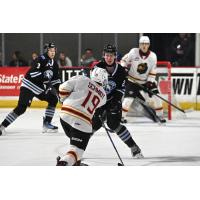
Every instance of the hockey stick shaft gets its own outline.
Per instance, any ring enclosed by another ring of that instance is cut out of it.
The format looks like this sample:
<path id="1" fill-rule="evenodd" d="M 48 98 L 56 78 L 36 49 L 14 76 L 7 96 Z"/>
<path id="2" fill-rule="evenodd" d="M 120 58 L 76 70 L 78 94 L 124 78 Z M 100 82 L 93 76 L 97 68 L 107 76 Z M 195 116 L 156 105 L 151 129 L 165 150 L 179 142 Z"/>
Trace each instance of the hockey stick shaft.
<path id="1" fill-rule="evenodd" d="M 146 88 L 142 85 L 136 82 L 134 82 L 135 84 L 139 86 L 139 87 L 145 91 L 146 91 L 152 95 L 155 95 L 156 96 L 167 103 L 175 108 L 180 111 L 184 113 L 186 112 L 182 109 L 178 107 L 164 98 L 157 94 L 156 94 L 150 90 Z"/>
<path id="2" fill-rule="evenodd" d="M 153 108 L 144 101 L 141 99 L 137 97 L 134 99 L 143 106 L 147 106 L 145 107 L 149 108 L 149 113 L 150 111 L 152 116 L 153 115 L 159 123 L 160 121 L 161 123 L 161 119 L 155 114 L 157 113 L 154 114 L 152 110 L 154 110 L 154 108 Z"/>
<path id="3" fill-rule="evenodd" d="M 104 128 L 112 144 L 112 145 L 114 148 L 120 161 L 122 166 L 124 166 L 124 164 L 122 160 L 120 155 L 119 154 L 117 149 L 109 133 L 102 119 L 101 118 L 103 128 Z"/>

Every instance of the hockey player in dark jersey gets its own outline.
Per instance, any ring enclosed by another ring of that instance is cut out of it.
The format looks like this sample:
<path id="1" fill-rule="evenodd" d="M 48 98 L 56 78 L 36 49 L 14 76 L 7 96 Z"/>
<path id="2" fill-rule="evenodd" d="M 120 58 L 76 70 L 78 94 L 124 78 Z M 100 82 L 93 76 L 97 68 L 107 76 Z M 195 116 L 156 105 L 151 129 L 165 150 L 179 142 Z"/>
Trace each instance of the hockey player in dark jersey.
<path id="1" fill-rule="evenodd" d="M 124 68 L 119 64 L 116 61 L 116 53 L 117 51 L 115 46 L 113 45 L 107 45 L 104 47 L 103 56 L 103 60 L 97 64 L 96 65 L 95 67 L 98 67 L 106 69 L 108 73 L 108 85 L 106 90 L 107 96 L 107 101 L 106 105 L 102 106 L 101 108 L 97 109 L 93 118 L 93 132 L 95 132 L 102 127 L 102 120 L 107 120 L 107 125 L 111 131 L 115 132 L 126 145 L 131 149 L 131 153 L 134 158 L 139 158 L 143 157 L 142 153 L 140 149 L 133 139 L 130 133 L 125 126 L 120 123 L 122 114 L 122 99 L 124 95 L 125 89 L 126 72 Z"/>
<path id="2" fill-rule="evenodd" d="M 51 124 L 52 119 L 54 115 L 56 104 L 57 106 L 58 100 L 56 89 L 57 91 L 61 82 L 59 76 L 58 65 L 54 58 L 56 53 L 56 47 L 54 43 L 49 43 L 44 46 L 45 53 L 39 56 L 35 63 L 35 65 L 29 69 L 22 81 L 22 85 L 21 85 L 19 98 L 17 106 L 13 111 L 8 114 L 0 126 L 0 135 L 2 135 L 3 130 L 16 120 L 19 116 L 23 114 L 30 105 L 31 105 L 33 97 L 37 97 L 40 100 L 47 101 L 48 103 L 43 120 L 43 132 L 57 132 L 58 127 Z"/>

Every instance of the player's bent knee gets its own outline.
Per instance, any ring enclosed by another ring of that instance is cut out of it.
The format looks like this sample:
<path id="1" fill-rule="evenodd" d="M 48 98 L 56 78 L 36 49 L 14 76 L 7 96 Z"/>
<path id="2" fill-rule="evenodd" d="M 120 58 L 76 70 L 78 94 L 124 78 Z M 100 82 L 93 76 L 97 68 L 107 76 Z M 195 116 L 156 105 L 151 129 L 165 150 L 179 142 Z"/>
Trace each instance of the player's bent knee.
<path id="1" fill-rule="evenodd" d="M 102 127 L 102 123 L 100 119 L 99 118 L 99 117 L 94 116 L 92 121 L 92 125 L 93 133 L 97 131 Z"/>
<path id="2" fill-rule="evenodd" d="M 114 131 L 117 133 L 123 128 L 126 128 L 124 125 L 120 124 L 118 126 Z"/>
<path id="3" fill-rule="evenodd" d="M 119 122 L 113 121 L 109 122 L 108 120 L 107 125 L 111 130 L 113 130 L 117 129 L 120 124 L 120 120 Z"/>
<path id="4" fill-rule="evenodd" d="M 56 96 L 52 95 L 52 97 L 48 99 L 49 106 L 53 107 L 57 107 L 56 106 L 58 102 L 58 98 Z"/>
<path id="5" fill-rule="evenodd" d="M 102 126 L 102 124 L 93 124 L 92 129 L 92 133 L 94 133 L 99 130 Z"/>

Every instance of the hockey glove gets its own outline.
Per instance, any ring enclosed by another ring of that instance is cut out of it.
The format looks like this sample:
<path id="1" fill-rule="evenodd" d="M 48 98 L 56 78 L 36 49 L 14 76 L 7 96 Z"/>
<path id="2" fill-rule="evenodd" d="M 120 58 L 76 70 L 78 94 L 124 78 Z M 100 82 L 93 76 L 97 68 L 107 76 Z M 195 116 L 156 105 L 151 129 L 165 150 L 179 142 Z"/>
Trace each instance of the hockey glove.
<path id="1" fill-rule="evenodd" d="M 154 82 L 148 81 L 143 85 L 149 90 L 151 90 L 155 84 Z"/>
<path id="2" fill-rule="evenodd" d="M 122 104 L 121 100 L 114 100 L 116 99 L 112 100 L 111 104 L 110 105 L 110 112 L 113 114 L 117 114 L 121 112 L 122 108 Z"/>
<path id="3" fill-rule="evenodd" d="M 57 91 L 49 81 L 48 83 L 44 83 L 45 93 L 46 96 L 52 96 L 50 95 L 58 96 L 57 93 Z"/>
<path id="4" fill-rule="evenodd" d="M 151 97 L 152 97 L 153 94 L 151 93 L 153 93 L 157 94 L 158 92 L 158 90 L 155 82 L 148 81 L 143 85 L 144 87 L 144 91 L 148 93 L 150 98 Z"/>

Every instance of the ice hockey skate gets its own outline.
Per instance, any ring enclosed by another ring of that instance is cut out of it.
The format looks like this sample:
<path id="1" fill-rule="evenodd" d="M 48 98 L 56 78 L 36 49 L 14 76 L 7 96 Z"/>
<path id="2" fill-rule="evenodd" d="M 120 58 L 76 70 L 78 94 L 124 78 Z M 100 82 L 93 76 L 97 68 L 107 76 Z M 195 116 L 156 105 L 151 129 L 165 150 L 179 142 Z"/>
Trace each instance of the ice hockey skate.
<path id="1" fill-rule="evenodd" d="M 58 132 L 58 127 L 53 125 L 44 118 L 43 119 L 43 131 L 41 132 L 46 133 L 54 133 Z"/>
<path id="2" fill-rule="evenodd" d="M 0 125 L 0 136 L 3 135 L 5 128 L 4 126 Z"/>
<path id="3" fill-rule="evenodd" d="M 165 119 L 161 116 L 160 118 L 158 115 L 158 123 L 161 125 L 166 125 L 166 121 L 167 123 L 166 119 Z"/>
<path id="4" fill-rule="evenodd" d="M 68 166 L 68 163 L 65 161 L 60 161 L 61 157 L 59 155 L 57 158 L 57 162 L 56 166 Z"/>
<path id="5" fill-rule="evenodd" d="M 62 161 L 60 160 L 61 158 L 59 155 L 57 158 L 57 162 L 56 166 L 68 166 L 68 163 L 66 161 Z M 77 161 L 73 166 L 89 166 L 86 164 L 81 162 L 81 160 Z"/>
<path id="6" fill-rule="evenodd" d="M 143 154 L 142 153 L 140 148 L 136 145 L 134 145 L 131 149 L 131 153 L 133 158 L 138 158 L 136 159 L 144 158 Z"/>
<path id="7" fill-rule="evenodd" d="M 160 123 L 166 123 L 166 119 L 162 118 L 160 119 Z"/>
<path id="8" fill-rule="evenodd" d="M 126 118 L 122 117 L 121 119 L 121 123 L 127 123 L 128 122 Z"/>
<path id="9" fill-rule="evenodd" d="M 81 162 L 81 160 L 77 161 L 73 166 L 89 166 L 86 164 Z"/>

